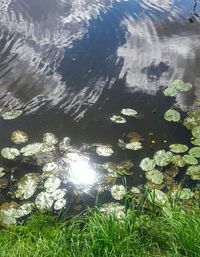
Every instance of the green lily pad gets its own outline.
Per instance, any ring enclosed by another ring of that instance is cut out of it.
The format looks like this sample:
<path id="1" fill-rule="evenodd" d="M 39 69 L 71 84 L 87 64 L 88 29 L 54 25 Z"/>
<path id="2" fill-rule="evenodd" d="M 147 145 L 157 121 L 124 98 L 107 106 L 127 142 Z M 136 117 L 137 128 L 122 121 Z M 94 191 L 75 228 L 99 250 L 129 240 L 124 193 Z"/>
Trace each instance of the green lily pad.
<path id="1" fill-rule="evenodd" d="M 18 144 L 22 144 L 27 142 L 28 140 L 28 136 L 25 132 L 18 130 L 16 132 L 15 130 L 12 134 L 11 139 L 13 143 Z"/>
<path id="2" fill-rule="evenodd" d="M 200 175 L 200 165 L 193 165 L 195 166 L 191 166 L 187 169 L 186 174 L 190 176 L 196 175 Z"/>
<path id="3" fill-rule="evenodd" d="M 20 179 L 20 180 L 17 187 L 16 194 L 15 192 L 16 197 L 21 199 L 26 200 L 33 196 L 33 195 L 35 192 L 36 191 L 39 180 L 38 175 L 34 173 L 29 173 Z"/>
<path id="4" fill-rule="evenodd" d="M 192 89 L 192 87 L 193 87 L 191 83 L 185 83 L 180 85 L 176 88 L 178 89 L 182 92 L 186 92 Z"/>
<path id="5" fill-rule="evenodd" d="M 173 97 L 177 95 L 177 89 L 173 87 L 169 87 L 167 88 L 163 91 L 163 92 L 165 96 L 168 96 Z"/>
<path id="6" fill-rule="evenodd" d="M 59 144 L 59 149 L 63 151 L 67 150 L 69 148 L 71 139 L 68 137 L 64 137 L 66 138 L 63 138 L 61 142 Z"/>
<path id="7" fill-rule="evenodd" d="M 45 190 L 49 193 L 51 193 L 58 189 L 61 183 L 61 180 L 55 176 L 49 176 L 45 182 L 44 185 Z"/>
<path id="8" fill-rule="evenodd" d="M 138 113 L 136 113 L 138 112 L 133 109 L 129 108 L 125 109 L 123 109 L 121 110 L 121 114 L 128 116 L 132 116 L 133 117 L 137 116 Z"/>
<path id="9" fill-rule="evenodd" d="M 197 165 L 198 164 L 198 160 L 192 155 L 184 155 L 183 157 L 183 161 L 184 160 L 186 164 L 193 165 Z"/>
<path id="10" fill-rule="evenodd" d="M 189 188 L 183 188 L 181 189 L 180 189 L 174 192 L 174 197 L 182 200 L 187 200 L 192 198 L 193 194 Z"/>
<path id="11" fill-rule="evenodd" d="M 125 145 L 125 147 L 126 149 L 136 151 L 142 149 L 143 147 L 141 143 L 142 142 L 132 142 Z"/>
<path id="12" fill-rule="evenodd" d="M 131 193 L 136 194 L 140 194 L 141 193 L 139 188 L 135 187 L 132 187 L 130 190 Z"/>
<path id="13" fill-rule="evenodd" d="M 107 157 L 111 156 L 114 152 L 111 146 L 101 145 L 103 146 L 99 146 L 96 148 L 96 152 L 98 155 Z"/>
<path id="14" fill-rule="evenodd" d="M 173 156 L 174 155 L 170 152 L 166 152 L 165 150 L 161 150 L 157 151 L 154 155 L 154 159 L 156 164 L 157 165 L 161 167 L 167 166 L 170 162 L 171 163 Z"/>
<path id="15" fill-rule="evenodd" d="M 156 189 L 154 189 L 148 194 L 147 198 L 149 201 L 151 203 L 155 205 L 161 206 L 165 205 L 168 201 L 168 199 L 165 193 L 160 190 Z"/>
<path id="16" fill-rule="evenodd" d="M 41 192 L 41 194 L 40 192 L 36 198 L 35 203 L 37 208 L 42 211 L 51 209 L 51 208 L 53 205 L 54 201 L 50 193 L 45 192 Z"/>
<path id="17" fill-rule="evenodd" d="M 149 158 L 145 158 L 141 161 L 140 165 L 139 165 L 142 170 L 146 171 L 150 171 L 155 168 L 155 161 Z"/>
<path id="18" fill-rule="evenodd" d="M 192 134 L 195 138 L 200 139 L 200 126 L 197 126 L 192 129 Z"/>
<path id="19" fill-rule="evenodd" d="M 112 122 L 116 123 L 120 123 L 121 124 L 126 123 L 126 119 L 119 115 L 113 115 L 110 119 Z"/>
<path id="20" fill-rule="evenodd" d="M 16 209 L 14 208 L 9 208 L 11 209 L 3 210 L 5 209 L 0 210 L 0 224 L 1 224 L 5 226 L 16 224 L 17 221 L 15 215 L 16 217 Z"/>
<path id="21" fill-rule="evenodd" d="M 21 218 L 28 215 L 32 212 L 34 208 L 34 204 L 32 203 L 26 203 L 22 205 L 18 208 L 17 208 L 15 216 L 15 218 Z"/>
<path id="22" fill-rule="evenodd" d="M 34 144 L 30 144 L 22 148 L 20 151 L 24 156 L 32 156 L 38 154 L 41 150 L 43 146 L 43 144 L 41 143 L 32 143 Z"/>
<path id="23" fill-rule="evenodd" d="M 67 202 L 66 199 L 61 199 L 57 200 L 54 204 L 54 208 L 55 210 L 59 210 L 63 209 L 66 205 Z"/>
<path id="24" fill-rule="evenodd" d="M 58 143 L 58 139 L 56 137 L 53 133 L 45 133 L 43 137 L 43 142 L 45 145 L 52 146 Z"/>
<path id="25" fill-rule="evenodd" d="M 6 120 L 10 120 L 14 119 L 18 117 L 22 114 L 22 111 L 21 110 L 17 110 L 13 109 L 13 110 L 5 112 L 6 113 L 2 114 L 3 119 Z"/>
<path id="26" fill-rule="evenodd" d="M 184 167 L 186 163 L 185 162 L 183 157 L 179 155 L 174 155 L 172 159 L 172 162 L 175 166 L 180 167 Z"/>
<path id="27" fill-rule="evenodd" d="M 170 109 L 164 113 L 164 119 L 168 121 L 177 122 L 179 122 L 181 118 L 180 113 L 177 111 L 173 109 Z"/>
<path id="28" fill-rule="evenodd" d="M 10 160 L 16 159 L 14 158 L 20 155 L 20 154 L 19 150 L 15 148 L 11 148 L 5 147 L 7 148 L 4 148 L 1 150 L 1 154 L 3 158 Z"/>
<path id="29" fill-rule="evenodd" d="M 192 129 L 198 125 L 198 124 L 195 118 L 193 117 L 188 117 L 184 119 L 183 124 L 186 128 L 190 130 L 191 129 Z"/>
<path id="30" fill-rule="evenodd" d="M 197 158 L 200 158 L 200 147 L 194 147 L 189 150 L 189 154 L 192 155 Z"/>
<path id="31" fill-rule="evenodd" d="M 113 185 L 115 186 L 111 187 L 111 194 L 114 199 L 118 200 L 122 200 L 124 197 L 126 193 L 126 190 L 124 186 L 122 185 Z"/>
<path id="32" fill-rule="evenodd" d="M 53 145 L 49 146 L 50 145 L 43 144 L 41 148 L 41 152 L 44 153 L 51 153 L 55 151 L 56 149 L 57 148 Z"/>
<path id="33" fill-rule="evenodd" d="M 197 139 L 191 140 L 191 143 L 196 146 L 200 146 L 200 138 L 195 138 Z"/>
<path id="34" fill-rule="evenodd" d="M 187 151 L 188 149 L 188 147 L 186 145 L 182 144 L 171 144 L 169 147 L 171 152 L 176 153 L 183 153 Z"/>
<path id="35" fill-rule="evenodd" d="M 4 176 L 6 174 L 5 169 L 6 168 L 0 167 L 0 178 Z"/>
<path id="36" fill-rule="evenodd" d="M 56 201 L 57 200 L 64 198 L 67 192 L 68 191 L 64 188 L 59 188 L 61 189 L 58 189 L 51 193 L 52 198 Z"/>
<path id="37" fill-rule="evenodd" d="M 163 180 L 163 175 L 159 170 L 155 169 L 152 170 L 147 172 L 146 173 L 146 178 L 150 181 L 155 184 L 162 184 Z"/>
<path id="38" fill-rule="evenodd" d="M 50 162 L 48 163 L 44 166 L 42 170 L 43 170 L 43 177 L 47 177 L 53 175 L 57 175 L 58 173 L 58 165 L 54 162 Z"/>

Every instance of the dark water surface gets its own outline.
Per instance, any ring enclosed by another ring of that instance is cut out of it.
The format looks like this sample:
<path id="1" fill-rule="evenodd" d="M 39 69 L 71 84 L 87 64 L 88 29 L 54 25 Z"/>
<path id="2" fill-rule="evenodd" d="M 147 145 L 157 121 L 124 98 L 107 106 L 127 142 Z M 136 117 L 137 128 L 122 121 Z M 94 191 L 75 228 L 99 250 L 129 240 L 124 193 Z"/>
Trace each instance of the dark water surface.
<path id="1" fill-rule="evenodd" d="M 155 150 L 162 149 L 172 143 L 188 143 L 188 131 L 179 124 L 172 124 L 163 120 L 163 114 L 175 101 L 163 96 L 162 91 L 173 79 L 182 79 L 193 84 L 193 90 L 186 94 L 179 94 L 176 98 L 177 106 L 184 111 L 191 107 L 195 98 L 200 96 L 200 35 L 200 1 L 186 0 L 129 0 L 125 1 L 95 0 L 2 0 L 0 4 L 0 102 L 3 107 L 10 108 L 16 107 L 23 109 L 23 116 L 13 121 L 0 120 L 0 148 L 13 145 L 10 138 L 13 131 L 19 129 L 28 133 L 31 142 L 40 142 L 45 132 L 53 132 L 60 140 L 65 136 L 70 137 L 74 146 L 78 148 L 84 143 L 91 145 L 96 143 L 109 144 L 113 145 L 115 154 L 110 158 L 98 158 L 95 154 L 91 155 L 94 162 L 102 163 L 109 160 L 117 162 L 129 159 L 133 160 L 136 169 L 132 183 L 136 185 L 141 184 L 144 180 L 142 172 L 137 167 L 142 158 L 152 155 Z M 144 138 L 144 150 L 135 152 L 120 150 L 117 145 L 117 140 L 133 130 L 139 132 Z M 115 124 L 110 122 L 109 118 L 114 113 L 119 113 L 121 108 L 134 108 L 140 113 L 141 119 L 128 118 L 126 124 Z M 18 178 L 30 171 L 30 168 L 23 167 L 23 171 L 14 174 Z M 157 141 L 153 145 L 149 142 L 153 140 Z M 1 160 L 3 164 L 9 165 L 6 161 Z"/>

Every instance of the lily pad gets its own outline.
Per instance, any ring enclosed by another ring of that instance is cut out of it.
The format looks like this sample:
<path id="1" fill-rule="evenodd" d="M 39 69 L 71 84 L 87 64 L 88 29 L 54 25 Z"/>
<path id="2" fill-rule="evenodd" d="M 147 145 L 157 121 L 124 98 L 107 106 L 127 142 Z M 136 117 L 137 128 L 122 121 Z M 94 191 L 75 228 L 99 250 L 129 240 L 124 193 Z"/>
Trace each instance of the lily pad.
<path id="1" fill-rule="evenodd" d="M 195 118 L 193 117 L 188 117 L 184 119 L 183 124 L 187 129 L 192 129 L 198 125 L 198 124 Z"/>
<path id="2" fill-rule="evenodd" d="M 167 88 L 163 91 L 163 92 L 165 96 L 168 96 L 173 97 L 177 95 L 177 89 L 173 87 L 169 87 Z"/>
<path id="3" fill-rule="evenodd" d="M 200 138 L 195 138 L 197 139 L 191 140 L 191 143 L 196 146 L 200 146 Z"/>
<path id="4" fill-rule="evenodd" d="M 15 216 L 16 218 L 20 218 L 28 215 L 33 211 L 34 205 L 33 203 L 26 203 L 22 205 L 18 208 L 17 208 Z"/>
<path id="5" fill-rule="evenodd" d="M 181 118 L 180 113 L 177 111 L 173 109 L 170 109 L 164 113 L 164 119 L 168 121 L 177 122 L 179 122 Z"/>
<path id="6" fill-rule="evenodd" d="M 189 154 L 192 155 L 197 158 L 200 158 L 200 147 L 194 147 L 189 150 Z"/>
<path id="7" fill-rule="evenodd" d="M 13 110 L 5 112 L 6 113 L 2 114 L 3 119 L 6 120 L 10 120 L 14 119 L 18 117 L 22 114 L 22 111 L 21 110 L 17 110 L 13 109 Z"/>
<path id="8" fill-rule="evenodd" d="M 63 138 L 59 145 L 59 149 L 63 151 L 67 150 L 69 148 L 71 139 L 68 137 L 64 137 L 66 138 Z"/>
<path id="9" fill-rule="evenodd" d="M 126 193 L 126 190 L 124 186 L 122 185 L 114 185 L 111 189 L 111 194 L 114 199 L 118 200 L 122 200 L 124 197 Z"/>
<path id="10" fill-rule="evenodd" d="M 141 143 L 142 142 L 132 142 L 125 145 L 125 147 L 126 149 L 136 151 L 142 149 L 143 147 Z"/>
<path id="11" fill-rule="evenodd" d="M 125 109 L 123 109 L 121 110 L 121 114 L 128 116 L 132 116 L 133 117 L 137 116 L 138 113 L 136 113 L 138 112 L 133 109 L 129 108 Z"/>
<path id="12" fill-rule="evenodd" d="M 43 146 L 43 144 L 41 143 L 32 143 L 34 144 L 30 144 L 22 148 L 20 151 L 24 156 L 32 156 L 38 154 L 41 150 Z"/>
<path id="13" fill-rule="evenodd" d="M 19 180 L 18 186 L 16 192 L 16 197 L 22 199 L 26 200 L 33 196 L 37 188 L 38 182 L 38 175 L 34 173 L 31 173 L 27 174 Z"/>
<path id="14" fill-rule="evenodd" d="M 112 122 L 116 123 L 120 123 L 121 124 L 126 123 L 126 119 L 119 115 L 113 115 L 110 119 Z"/>
<path id="15" fill-rule="evenodd" d="M 6 173 L 5 172 L 5 168 L 1 167 L 0 168 L 0 178 L 4 176 Z"/>
<path id="16" fill-rule="evenodd" d="M 183 158 L 186 164 L 193 165 L 197 165 L 198 164 L 198 160 L 192 155 L 184 155 Z"/>
<path id="17" fill-rule="evenodd" d="M 130 142 L 139 142 L 144 140 L 142 136 L 138 133 L 134 131 L 133 131 L 129 133 L 128 134 L 127 136 L 130 140 Z"/>
<path id="18" fill-rule="evenodd" d="M 141 161 L 140 165 L 139 165 L 142 170 L 146 171 L 150 171 L 154 169 L 155 167 L 155 161 L 149 158 L 145 158 Z"/>
<path id="19" fill-rule="evenodd" d="M 65 188 L 61 188 L 59 189 L 58 189 L 53 192 L 52 192 L 51 196 L 52 196 L 54 200 L 58 200 L 64 198 L 65 194 L 66 196 L 67 190 Z"/>
<path id="20" fill-rule="evenodd" d="M 155 169 L 152 170 L 147 172 L 146 173 L 146 178 L 150 181 L 155 184 L 161 184 L 163 181 L 163 175 L 159 170 Z"/>
<path id="21" fill-rule="evenodd" d="M 195 138 L 200 139 L 200 126 L 197 126 L 192 129 L 192 134 Z"/>
<path id="22" fill-rule="evenodd" d="M 50 194 L 46 192 L 41 192 L 41 194 L 40 192 L 36 198 L 35 202 L 36 206 L 39 210 L 43 210 L 42 211 L 51 209 L 52 205 L 53 205 L 54 201 L 51 195 L 52 194 Z"/>
<path id="23" fill-rule="evenodd" d="M 56 137 L 53 133 L 45 133 L 43 137 L 43 143 L 49 146 L 52 146 L 58 143 L 58 139 Z"/>
<path id="24" fill-rule="evenodd" d="M 57 200 L 54 204 L 54 208 L 55 210 L 59 210 L 63 209 L 66 205 L 67 202 L 66 199 L 61 199 Z"/>
<path id="25" fill-rule="evenodd" d="M 171 152 L 176 153 L 183 153 L 187 151 L 188 149 L 188 147 L 186 145 L 182 144 L 171 144 L 169 147 Z"/>
<path id="26" fill-rule="evenodd" d="M 100 209 L 101 212 L 107 215 L 113 215 L 113 214 L 119 219 L 123 219 L 125 216 L 125 206 L 121 205 L 119 205 L 119 204 L 115 202 L 110 202 L 112 203 L 107 203 L 103 205 Z"/>
<path id="27" fill-rule="evenodd" d="M 19 150 L 15 148 L 11 148 L 5 147 L 7 148 L 3 148 L 1 151 L 1 154 L 3 158 L 11 160 L 16 159 L 14 158 L 20 155 L 20 154 Z"/>
<path id="28" fill-rule="evenodd" d="M 165 193 L 160 190 L 156 189 L 154 189 L 148 194 L 147 198 L 151 203 L 156 205 L 161 206 L 165 205 L 167 203 L 168 199 Z"/>
<path id="29" fill-rule="evenodd" d="M 192 198 L 193 194 L 189 188 L 184 188 L 180 189 L 174 192 L 173 196 L 174 194 L 174 198 L 175 197 L 182 200 L 187 200 Z"/>
<path id="30" fill-rule="evenodd" d="M 172 162 L 175 166 L 180 167 L 184 167 L 186 163 L 185 164 L 184 158 L 180 155 L 174 155 L 172 159 Z"/>
<path id="31" fill-rule="evenodd" d="M 192 89 L 192 84 L 190 83 L 185 83 L 180 85 L 176 88 L 178 89 L 182 92 L 186 92 Z"/>
<path id="32" fill-rule="evenodd" d="M 61 180 L 55 176 L 49 176 L 45 182 L 44 185 L 45 190 L 49 193 L 51 193 L 55 191 L 57 189 L 58 189 L 61 183 Z"/>
<path id="33" fill-rule="evenodd" d="M 47 177 L 51 175 L 55 175 L 58 174 L 58 165 L 54 162 L 50 162 L 48 163 L 44 166 L 42 170 L 43 170 L 43 177 Z"/>
<path id="34" fill-rule="evenodd" d="M 167 166 L 172 160 L 173 156 L 174 155 L 170 152 L 166 152 L 165 150 L 161 150 L 157 151 L 154 155 L 154 159 L 156 164 L 157 165 L 161 167 Z"/>
<path id="35" fill-rule="evenodd" d="M 12 135 L 11 139 L 13 143 L 18 144 L 22 144 L 27 142 L 28 140 L 28 136 L 25 132 L 18 130 L 16 132 L 15 130 L 12 134 Z"/>
<path id="36" fill-rule="evenodd" d="M 191 166 L 187 169 L 186 174 L 190 176 L 199 175 L 200 175 L 200 165 L 193 165 L 195 166 Z"/>
<path id="37" fill-rule="evenodd" d="M 130 190 L 131 193 L 136 194 L 140 194 L 141 193 L 139 188 L 135 187 L 132 187 Z"/>
<path id="38" fill-rule="evenodd" d="M 15 215 L 16 217 L 16 209 L 14 208 L 9 208 L 11 209 L 3 210 L 5 209 L 0 210 L 0 224 L 1 224 L 5 226 L 16 224 L 17 221 Z"/>
<path id="39" fill-rule="evenodd" d="M 112 147 L 104 145 L 100 146 L 99 145 L 96 149 L 96 152 L 98 155 L 107 157 L 111 156 L 114 152 L 112 148 Z"/>

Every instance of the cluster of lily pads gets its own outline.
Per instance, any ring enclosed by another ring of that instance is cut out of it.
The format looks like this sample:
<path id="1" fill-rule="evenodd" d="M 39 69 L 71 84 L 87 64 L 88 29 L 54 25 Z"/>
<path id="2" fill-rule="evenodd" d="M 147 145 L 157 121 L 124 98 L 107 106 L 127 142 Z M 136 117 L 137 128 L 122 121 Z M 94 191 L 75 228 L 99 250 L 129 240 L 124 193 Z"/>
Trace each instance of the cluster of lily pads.
<path id="1" fill-rule="evenodd" d="M 149 203 L 161 207 L 168 216 L 170 212 L 169 202 L 170 196 L 174 199 L 187 200 L 193 197 L 193 192 L 188 188 L 181 188 L 175 183 L 174 179 L 180 169 L 186 166 L 186 174 L 194 180 L 200 180 L 200 167 L 199 163 L 200 153 L 200 110 L 196 110 L 188 113 L 188 117 L 183 120 L 183 125 L 190 130 L 192 135 L 191 143 L 196 146 L 192 147 L 178 143 L 170 145 L 168 149 L 163 149 L 156 152 L 152 158 L 146 157 L 141 161 L 139 166 L 145 173 L 147 182 L 144 187 L 133 187 L 129 189 L 121 184 L 116 184 L 117 178 L 132 175 L 132 170 L 133 164 L 130 160 L 119 163 L 107 162 L 98 166 L 107 172 L 103 181 L 110 185 L 111 196 L 117 201 L 121 201 L 127 197 L 136 198 L 144 193 L 144 190 L 148 189 L 148 193 L 147 198 Z M 35 209 L 43 211 L 52 209 L 56 211 L 66 208 L 67 202 L 68 190 L 63 182 L 62 173 L 63 168 L 51 159 L 52 153 L 59 151 L 66 154 L 67 161 L 65 163 L 69 170 L 69 160 L 70 158 L 77 162 L 78 158 L 72 153 L 70 145 L 70 137 L 65 137 L 60 143 L 53 133 L 45 133 L 41 142 L 24 145 L 29 139 L 27 134 L 23 131 L 17 130 L 12 133 L 11 140 L 18 147 L 6 147 L 1 150 L 2 157 L 9 160 L 16 160 L 20 158 L 24 158 L 28 160 L 31 158 L 40 158 L 40 156 L 47 156 L 45 163 L 42 163 L 42 173 L 31 172 L 22 177 L 16 186 L 14 197 L 22 202 L 22 205 L 15 202 L 5 203 L 0 207 L 0 220 L 2 224 L 12 224 L 17 222 L 17 219 L 29 214 Z M 142 144 L 143 138 L 136 132 L 131 132 L 124 138 L 118 140 L 118 146 L 123 150 L 130 150 L 137 151 L 143 148 Z M 167 96 L 174 96 L 179 92 L 185 92 L 191 89 L 192 85 L 179 80 L 174 80 L 163 93 Z M 118 202 L 112 203 L 103 204 L 101 211 L 106 214 L 115 213 L 119 218 L 123 218 L 125 214 L 125 207 Z M 126 123 L 126 116 L 134 118 L 138 118 L 138 112 L 130 108 L 120 110 L 120 115 L 115 114 L 109 118 L 113 123 Z M 98 155 L 107 158 L 113 155 L 114 151 L 111 145 L 94 144 L 87 148 L 93 147 Z M 181 114 L 173 108 L 164 113 L 164 119 L 170 122 L 181 122 Z M 19 109 L 2 113 L 2 118 L 8 120 L 19 117 L 22 113 Z M 0 178 L 6 174 L 6 169 L 0 166 Z M 22 144 L 23 145 L 19 150 L 18 146 Z M 84 168 L 80 166 L 80 171 Z"/>

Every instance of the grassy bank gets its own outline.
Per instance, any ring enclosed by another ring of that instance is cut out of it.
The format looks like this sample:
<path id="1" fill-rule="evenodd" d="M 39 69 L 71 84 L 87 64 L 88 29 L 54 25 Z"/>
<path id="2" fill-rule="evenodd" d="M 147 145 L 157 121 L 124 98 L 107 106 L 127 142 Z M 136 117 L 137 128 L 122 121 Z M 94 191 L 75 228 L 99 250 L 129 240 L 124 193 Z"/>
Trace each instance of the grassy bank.
<path id="1" fill-rule="evenodd" d="M 149 256 L 154 257 L 179 257 L 183 256 L 192 257 L 200 257 L 200 210 L 197 208 L 189 208 L 191 209 L 174 210 L 173 214 L 171 218 L 153 213 L 143 214 L 138 215 L 134 211 L 130 211 L 122 221 L 113 216 L 108 216 L 101 214 L 96 210 L 91 211 L 83 217 L 76 217 L 68 221 L 48 214 L 35 213 L 30 219 L 21 226 L 17 225 L 2 229 L 0 232 L 0 256 L 3 257 L 54 257 L 111 257 L 145 257 Z"/>

